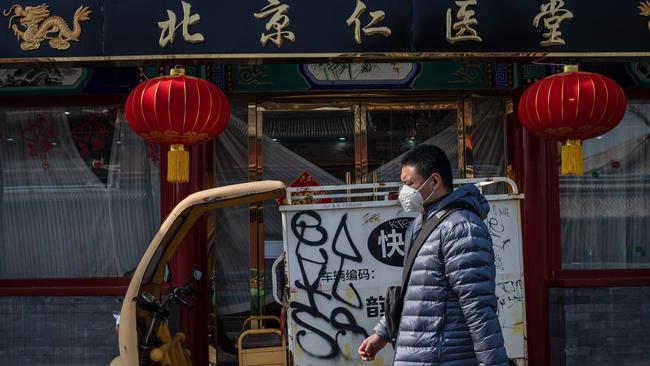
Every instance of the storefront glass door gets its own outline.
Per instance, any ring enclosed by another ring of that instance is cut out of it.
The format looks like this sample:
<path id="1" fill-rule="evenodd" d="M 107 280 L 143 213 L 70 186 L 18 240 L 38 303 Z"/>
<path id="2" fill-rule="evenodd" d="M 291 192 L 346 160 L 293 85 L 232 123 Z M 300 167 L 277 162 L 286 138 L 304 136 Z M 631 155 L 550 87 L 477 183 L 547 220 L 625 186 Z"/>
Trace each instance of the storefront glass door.
<path id="1" fill-rule="evenodd" d="M 355 142 L 358 132 L 355 122 L 357 109 L 352 105 L 343 103 L 313 104 L 278 104 L 268 103 L 249 107 L 249 180 L 269 179 L 283 181 L 287 186 L 324 185 L 338 185 L 352 182 L 355 170 L 356 152 Z M 249 210 L 251 221 L 249 235 L 251 246 L 249 262 L 251 270 L 251 308 L 253 313 L 262 312 L 264 307 L 270 301 L 271 289 L 270 268 L 273 261 L 282 251 L 282 222 L 278 207 L 279 202 L 267 202 L 251 206 Z"/>
<path id="2" fill-rule="evenodd" d="M 215 145 L 215 186 L 266 179 L 281 180 L 287 185 L 335 185 L 371 182 L 394 182 L 399 180 L 400 160 L 405 152 L 421 144 L 439 145 L 451 159 L 454 178 L 465 178 L 503 175 L 505 171 L 505 145 L 504 132 L 506 108 L 504 98 L 459 98 L 429 102 L 399 102 L 351 99 L 316 103 L 263 103 L 235 104 L 228 129 L 219 136 Z M 219 211 L 216 216 L 214 237 L 221 250 L 214 252 L 214 285 L 217 295 L 215 306 L 221 316 L 249 311 L 253 313 L 275 313 L 271 291 L 271 264 L 282 252 L 282 223 L 278 208 L 280 202 L 268 202 L 247 207 L 236 207 Z"/>

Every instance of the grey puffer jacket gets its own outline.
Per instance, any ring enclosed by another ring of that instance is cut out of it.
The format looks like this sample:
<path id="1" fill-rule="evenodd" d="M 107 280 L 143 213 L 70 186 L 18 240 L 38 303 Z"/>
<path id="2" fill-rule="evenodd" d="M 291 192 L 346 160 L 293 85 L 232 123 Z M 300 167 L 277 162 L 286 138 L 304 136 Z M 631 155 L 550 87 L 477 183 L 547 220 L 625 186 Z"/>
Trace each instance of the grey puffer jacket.
<path id="1" fill-rule="evenodd" d="M 394 366 L 508 366 L 508 361 L 501 329 L 496 310 L 494 253 L 489 232 L 483 221 L 489 211 L 489 204 L 474 185 L 466 185 L 459 188 L 428 208 L 426 213 L 429 218 L 440 209 L 454 202 L 464 202 L 474 207 L 476 213 L 466 210 L 459 210 L 452 213 L 438 226 L 425 242 L 415 260 L 408 285 L 396 345 Z M 406 235 L 406 254 L 421 228 L 422 221 L 420 217 L 413 222 Z M 375 328 L 375 332 L 384 340 L 388 340 L 387 329 L 383 318 Z"/>

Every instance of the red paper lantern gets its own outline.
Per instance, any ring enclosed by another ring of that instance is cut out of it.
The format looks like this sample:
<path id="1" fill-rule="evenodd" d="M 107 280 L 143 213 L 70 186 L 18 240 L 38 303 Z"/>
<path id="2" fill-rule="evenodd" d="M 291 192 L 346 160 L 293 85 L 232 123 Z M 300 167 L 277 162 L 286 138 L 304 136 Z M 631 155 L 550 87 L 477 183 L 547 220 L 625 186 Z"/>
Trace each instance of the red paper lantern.
<path id="1" fill-rule="evenodd" d="M 201 79 L 185 75 L 184 69 L 173 68 L 170 75 L 150 79 L 140 84 L 130 93 L 125 106 L 125 113 L 127 121 L 135 133 L 147 141 L 170 145 L 168 156 L 168 182 L 189 182 L 189 153 L 184 146 L 208 142 L 225 129 L 230 118 L 230 105 L 224 93 L 213 84 Z"/>
<path id="2" fill-rule="evenodd" d="M 562 175 L 583 175 L 582 146 L 580 141 L 601 135 L 616 127 L 625 114 L 627 102 L 623 89 L 612 79 L 595 73 L 581 72 L 574 66 L 565 68 L 566 72 L 550 76 L 531 85 L 523 94 L 518 105 L 518 118 L 530 132 L 543 138 L 562 141 Z"/>

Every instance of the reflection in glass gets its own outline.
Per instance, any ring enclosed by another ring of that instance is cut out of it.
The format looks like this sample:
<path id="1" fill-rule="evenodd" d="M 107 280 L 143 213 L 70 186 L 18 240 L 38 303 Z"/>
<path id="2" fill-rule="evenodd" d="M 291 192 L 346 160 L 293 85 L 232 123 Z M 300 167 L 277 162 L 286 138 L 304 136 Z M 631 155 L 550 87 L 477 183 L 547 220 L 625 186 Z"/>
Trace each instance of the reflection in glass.
<path id="1" fill-rule="evenodd" d="M 342 184 L 345 180 L 346 172 L 353 172 L 354 166 L 354 134 L 353 113 L 343 111 L 312 111 L 308 112 L 266 112 L 263 117 L 264 143 L 264 179 L 278 179 L 289 185 L 305 171 L 315 178 L 321 185 Z"/>
<path id="2" fill-rule="evenodd" d="M 321 185 L 344 185 L 346 172 L 354 173 L 354 119 L 352 111 L 310 111 L 308 112 L 268 112 L 263 115 L 264 140 L 263 145 L 263 174 L 265 179 L 281 180 L 288 186 L 305 173 Z M 264 205 L 265 274 L 265 290 L 267 295 L 271 295 L 271 267 L 278 254 L 277 248 L 282 242 L 282 222 L 277 202 L 267 201 Z M 305 182 L 296 182 L 299 186 Z"/>
<path id="3" fill-rule="evenodd" d="M 650 268 L 650 203 L 650 105 L 631 103 L 623 120 L 618 127 L 606 134 L 583 142 L 584 175 L 580 177 L 560 176 L 560 199 L 562 260 L 563 268 L 570 269 Z"/>
<path id="4" fill-rule="evenodd" d="M 475 178 L 492 177 L 501 177 L 505 176 L 505 135 L 504 131 L 505 123 L 505 104 L 503 98 L 494 98 L 484 97 L 472 99 L 472 138 L 473 174 Z"/>
<path id="5" fill-rule="evenodd" d="M 247 205 L 238 205 L 216 210 L 215 228 L 211 231 L 209 240 L 211 251 L 210 258 L 214 260 L 210 275 L 215 286 L 216 294 L 214 300 L 218 314 L 228 314 L 249 311 L 249 293 L 249 209 Z M 216 187 L 239 183 L 248 181 L 248 171 L 247 158 L 248 154 L 247 125 L 247 106 L 243 104 L 233 104 L 229 124 L 225 131 L 215 139 L 215 165 L 214 174 Z"/>
<path id="6" fill-rule="evenodd" d="M 321 184 L 343 184 L 346 172 L 352 172 L 354 168 L 354 147 L 353 118 L 351 112 L 329 112 L 274 113 L 270 112 L 263 115 L 263 175 L 264 179 L 279 180 L 288 185 L 306 171 Z M 249 206 L 235 206 L 217 210 L 215 226 L 210 238 L 211 254 L 211 282 L 214 287 L 213 303 L 218 315 L 244 313 L 250 310 L 249 257 Z M 247 105 L 235 103 L 228 128 L 215 139 L 215 187 L 248 181 L 248 136 Z M 277 257 L 282 241 L 282 224 L 277 202 L 267 200 L 264 204 L 265 276 L 266 303 L 271 304 L 271 276 L 270 271 L 273 260 Z"/>
<path id="7" fill-rule="evenodd" d="M 368 159 L 369 175 L 366 180 L 371 183 L 373 174 L 377 174 L 378 182 L 398 182 L 400 178 L 402 156 L 409 150 L 421 144 L 429 144 L 436 145 L 443 149 L 451 161 L 453 177 L 459 178 L 458 159 L 457 112 L 454 108 L 453 110 L 372 110 L 367 112 Z"/>

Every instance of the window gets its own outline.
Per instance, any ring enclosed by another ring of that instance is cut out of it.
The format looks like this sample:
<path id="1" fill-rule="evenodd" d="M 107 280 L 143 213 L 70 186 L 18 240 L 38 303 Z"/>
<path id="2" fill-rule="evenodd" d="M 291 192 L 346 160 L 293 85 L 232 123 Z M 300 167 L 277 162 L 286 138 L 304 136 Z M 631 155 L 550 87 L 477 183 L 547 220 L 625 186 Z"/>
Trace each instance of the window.
<path id="1" fill-rule="evenodd" d="M 496 97 L 482 97 L 472 99 L 472 127 L 471 132 L 472 140 L 472 156 L 473 176 L 476 178 L 493 177 L 501 177 L 505 176 L 505 108 L 505 99 Z"/>
<path id="2" fill-rule="evenodd" d="M 160 223 L 159 196 L 158 146 L 147 144 L 131 131 L 121 111 L 114 105 L 97 106 L 16 108 L 0 108 L 0 236 L 0 278 L 118 277 L 128 275 L 136 266 L 144 250 L 154 235 Z"/>
<path id="3" fill-rule="evenodd" d="M 650 105 L 639 103 L 629 103 L 627 112 L 619 126 L 605 135 L 583 142 L 584 175 L 580 177 L 560 177 L 560 195 L 562 262 L 563 269 L 619 269 L 650 268 Z"/>
<path id="4" fill-rule="evenodd" d="M 372 183 L 372 177 L 376 174 L 379 182 L 400 182 L 401 160 L 408 151 L 421 144 L 437 145 L 446 153 L 451 163 L 453 178 L 459 178 L 458 149 L 458 134 L 457 127 L 458 113 L 456 105 L 449 106 L 432 104 L 426 110 L 424 106 L 417 109 L 375 108 L 367 111 L 368 159 L 370 175 L 367 179 Z"/>

